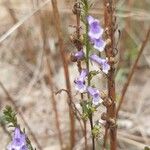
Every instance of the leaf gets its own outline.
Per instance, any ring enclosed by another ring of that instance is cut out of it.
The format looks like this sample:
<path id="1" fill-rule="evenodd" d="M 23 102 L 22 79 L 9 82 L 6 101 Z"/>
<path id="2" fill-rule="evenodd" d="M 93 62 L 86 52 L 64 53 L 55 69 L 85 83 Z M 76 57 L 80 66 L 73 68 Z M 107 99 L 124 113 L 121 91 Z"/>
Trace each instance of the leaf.
<path id="1" fill-rule="evenodd" d="M 11 107 L 10 106 L 6 106 L 3 112 L 3 118 L 5 122 L 5 124 L 7 124 L 11 126 L 12 127 L 16 127 L 17 125 L 17 119 L 16 115 L 17 113 L 13 111 Z"/>
<path id="2" fill-rule="evenodd" d="M 93 70 L 95 71 L 90 71 L 89 75 L 89 79 L 92 80 L 93 77 L 100 73 L 99 71 Z"/>

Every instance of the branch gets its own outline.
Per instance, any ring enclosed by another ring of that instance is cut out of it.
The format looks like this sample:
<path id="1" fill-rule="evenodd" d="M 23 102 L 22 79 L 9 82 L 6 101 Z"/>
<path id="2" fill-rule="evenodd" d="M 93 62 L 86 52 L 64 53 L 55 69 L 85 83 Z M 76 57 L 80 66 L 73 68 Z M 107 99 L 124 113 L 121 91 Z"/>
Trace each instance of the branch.
<path id="1" fill-rule="evenodd" d="M 54 18 L 56 30 L 58 36 L 59 44 L 60 54 L 62 59 L 64 71 L 65 79 L 66 83 L 66 87 L 69 93 L 68 92 L 69 99 L 70 104 L 73 101 L 71 88 L 69 72 L 68 65 L 68 63 L 66 59 L 65 48 L 64 44 L 63 37 L 60 20 L 60 16 L 57 4 L 57 0 L 53 0 L 50 2 L 52 2 Z M 73 110 L 72 110 L 70 106 L 69 108 L 69 112 L 70 122 L 70 129 L 71 127 L 70 136 L 70 140 L 71 148 L 72 150 L 75 144 L 75 118 Z"/>

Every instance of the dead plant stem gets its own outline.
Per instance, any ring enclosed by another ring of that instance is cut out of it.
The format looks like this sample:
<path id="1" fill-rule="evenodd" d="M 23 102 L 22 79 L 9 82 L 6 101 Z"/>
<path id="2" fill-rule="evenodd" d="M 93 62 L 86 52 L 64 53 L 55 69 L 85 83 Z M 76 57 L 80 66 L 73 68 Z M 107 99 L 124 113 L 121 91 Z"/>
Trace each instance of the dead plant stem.
<path id="1" fill-rule="evenodd" d="M 109 61 L 111 57 L 115 57 L 114 51 L 115 47 L 115 39 L 114 35 L 115 31 L 115 26 L 114 7 L 115 7 L 114 2 L 113 0 L 104 0 L 104 22 L 106 31 L 106 35 L 108 39 L 110 39 L 111 42 L 109 46 L 107 46 L 105 50 L 106 54 L 106 58 L 107 57 Z M 107 107 L 107 113 L 108 117 L 116 122 L 116 100 L 115 83 L 115 70 L 114 63 L 110 63 L 110 69 L 108 75 L 108 96 L 111 100 L 112 102 L 111 106 Z M 115 124 L 113 125 L 112 126 L 108 120 L 106 123 L 107 124 L 109 128 L 110 146 L 110 150 L 116 150 L 117 148 L 117 129 Z M 107 131 L 106 129 L 105 132 Z M 107 134 L 106 132 L 105 134 Z M 107 136 L 106 137 L 107 139 Z"/>
<path id="2" fill-rule="evenodd" d="M 58 34 L 59 43 L 60 53 L 62 58 L 64 71 L 66 84 L 66 87 L 69 92 L 69 99 L 70 103 L 73 101 L 72 96 L 71 87 L 69 74 L 68 65 L 66 58 L 65 51 L 64 52 L 65 48 L 64 45 L 62 32 L 60 20 L 60 17 L 57 5 L 57 0 L 52 0 L 51 3 L 52 1 L 53 10 L 55 25 L 57 34 Z M 74 149 L 73 148 L 75 144 L 75 119 L 73 110 L 72 110 L 70 106 L 69 108 L 70 124 L 71 131 L 70 134 L 70 149 Z"/>

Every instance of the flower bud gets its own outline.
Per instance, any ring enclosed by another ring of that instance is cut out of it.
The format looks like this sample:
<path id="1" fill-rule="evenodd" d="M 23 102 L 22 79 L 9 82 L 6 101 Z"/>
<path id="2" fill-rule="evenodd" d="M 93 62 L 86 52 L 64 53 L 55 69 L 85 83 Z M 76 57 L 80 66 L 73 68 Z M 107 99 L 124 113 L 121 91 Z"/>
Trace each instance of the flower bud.
<path id="1" fill-rule="evenodd" d="M 71 56 L 71 61 L 74 62 L 78 61 L 83 59 L 85 55 L 83 51 L 84 50 L 81 50 L 75 53 L 72 53 Z"/>

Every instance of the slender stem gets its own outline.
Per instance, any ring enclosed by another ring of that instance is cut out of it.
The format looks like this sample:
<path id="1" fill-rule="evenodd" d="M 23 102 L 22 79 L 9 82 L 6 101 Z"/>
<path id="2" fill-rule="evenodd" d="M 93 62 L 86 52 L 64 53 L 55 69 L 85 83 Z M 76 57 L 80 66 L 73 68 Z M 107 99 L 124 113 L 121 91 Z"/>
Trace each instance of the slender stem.
<path id="1" fill-rule="evenodd" d="M 106 123 L 105 129 L 105 133 L 103 138 L 104 142 L 103 140 L 103 146 L 102 150 L 105 150 L 107 142 L 108 131 L 108 127 Z"/>
<path id="2" fill-rule="evenodd" d="M 76 14 L 76 20 L 77 28 L 76 26 L 77 40 L 79 41 L 77 45 L 77 50 L 80 51 L 83 49 L 83 46 L 81 42 L 80 41 L 80 35 L 81 37 L 80 32 L 80 15 L 81 17 L 80 3 L 79 4 L 78 0 L 76 0 L 76 2 L 74 6 L 74 7 Z M 84 133 L 85 146 L 85 150 L 88 150 L 87 139 L 87 129 L 86 120 L 83 120 L 84 127 L 84 131 L 83 135 Z M 80 73 L 82 69 L 81 62 L 81 61 L 78 61 L 77 64 L 78 70 Z M 81 94 L 81 100 L 83 100 L 83 96 L 84 96 L 82 92 Z"/>
<path id="3" fill-rule="evenodd" d="M 115 25 L 114 8 L 114 0 L 104 0 L 104 16 L 105 28 L 107 29 L 107 33 L 106 34 L 107 38 L 111 40 L 111 44 L 110 45 L 106 47 L 105 51 L 108 58 L 110 60 L 111 57 L 115 57 L 114 50 L 115 46 L 115 39 L 114 35 L 115 31 Z M 115 83 L 115 70 L 114 63 L 110 63 L 110 69 L 108 75 L 108 95 L 112 102 L 111 106 L 109 107 L 107 107 L 107 114 L 109 118 L 114 120 L 116 123 L 116 104 L 115 99 L 116 101 Z M 110 150 L 116 150 L 117 148 L 117 130 L 116 125 L 111 126 L 109 122 L 107 120 L 107 124 L 109 127 L 110 145 Z"/>
<path id="4" fill-rule="evenodd" d="M 69 103 L 71 104 L 73 100 L 72 95 L 70 80 L 68 65 L 68 63 L 66 59 L 65 51 L 63 50 L 65 50 L 65 46 L 64 45 L 62 32 L 60 20 L 60 17 L 57 4 L 57 0 L 52 0 L 51 3 L 52 1 L 53 11 L 55 24 L 57 35 L 58 33 L 59 42 L 60 54 L 62 58 L 64 71 L 66 84 L 67 89 L 69 94 L 68 93 L 69 99 Z M 75 144 L 75 118 L 74 113 L 70 106 L 69 105 L 69 109 L 70 125 L 71 130 L 70 133 L 70 147 L 72 150 Z"/>
<path id="5" fill-rule="evenodd" d="M 84 0 L 85 10 L 85 20 L 86 18 L 85 22 L 86 21 L 85 25 L 86 31 L 85 35 L 85 39 L 86 53 L 86 67 L 89 73 L 90 70 L 89 65 L 89 58 L 90 46 L 89 39 L 88 35 L 89 27 L 87 20 L 89 10 L 88 1 L 89 0 Z M 91 132 L 92 134 L 93 126 L 93 113 L 91 113 L 89 117 L 90 124 L 91 128 Z M 92 150 L 95 150 L 95 138 L 96 137 L 92 136 Z M 88 86 L 90 86 L 90 79 L 88 75 Z M 89 95 L 88 93 L 88 97 L 89 99 Z"/>
<path id="6" fill-rule="evenodd" d="M 88 150 L 87 137 L 87 124 L 85 120 L 84 122 L 84 133 L 85 145 L 85 150 Z"/>
<path id="7" fill-rule="evenodd" d="M 146 45 L 150 36 L 150 27 L 145 37 L 145 39 L 142 44 L 139 51 L 138 55 L 132 68 L 128 76 L 128 78 L 123 88 L 121 97 L 119 103 L 119 105 L 118 105 L 116 113 L 118 117 L 118 115 L 119 111 L 124 100 L 125 95 L 130 83 L 136 68 L 141 55 L 142 55 L 142 51 L 143 52 Z"/>

